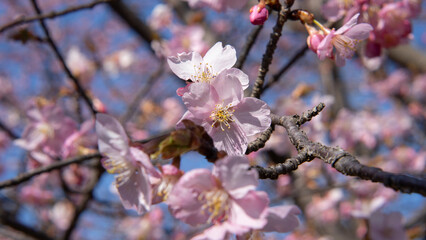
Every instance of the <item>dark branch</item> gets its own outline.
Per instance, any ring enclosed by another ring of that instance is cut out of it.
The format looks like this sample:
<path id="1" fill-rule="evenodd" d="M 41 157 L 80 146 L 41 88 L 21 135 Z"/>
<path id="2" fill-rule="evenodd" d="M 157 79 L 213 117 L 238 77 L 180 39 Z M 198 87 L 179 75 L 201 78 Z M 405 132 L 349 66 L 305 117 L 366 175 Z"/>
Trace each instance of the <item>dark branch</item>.
<path id="1" fill-rule="evenodd" d="M 298 51 L 280 70 L 278 73 L 274 74 L 270 80 L 266 83 L 262 91 L 262 92 L 266 90 L 279 81 L 280 77 L 286 72 L 303 56 L 308 49 L 308 47 L 306 43 L 305 46 Z"/>
<path id="2" fill-rule="evenodd" d="M 237 62 L 234 67 L 239 69 L 243 69 L 242 68 L 247 57 L 259 34 L 263 27 L 263 25 L 258 25 L 260 26 L 257 26 L 252 30 L 247 38 L 247 40 L 238 58 Z"/>
<path id="3" fill-rule="evenodd" d="M 62 161 L 56 162 L 50 165 L 43 167 L 38 168 L 29 172 L 21 174 L 14 178 L 9 180 L 4 181 L 0 183 L 0 189 L 7 187 L 10 187 L 21 183 L 27 181 L 33 177 L 43 173 L 47 172 L 67 166 L 71 164 L 78 163 L 95 158 L 98 158 L 102 156 L 98 153 L 93 153 L 95 154 L 91 154 L 83 156 L 77 157 Z"/>
<path id="4" fill-rule="evenodd" d="M 300 128 L 300 124 L 304 122 L 312 116 L 316 115 L 321 108 L 321 103 L 309 112 L 302 114 L 303 118 L 297 115 L 280 117 L 272 116 L 273 122 L 284 127 L 287 132 L 291 142 L 296 148 L 299 154 L 305 154 L 308 159 L 318 158 L 335 168 L 338 171 L 346 175 L 358 177 L 365 180 L 369 180 L 375 182 L 381 182 L 387 187 L 406 193 L 418 193 L 426 197 L 426 179 L 422 178 L 418 178 L 402 174 L 397 174 L 386 172 L 378 168 L 362 165 L 356 158 L 347 152 L 337 147 L 331 147 L 309 140 L 307 136 Z"/>
<path id="5" fill-rule="evenodd" d="M 255 140 L 249 143 L 246 151 L 245 154 L 249 154 L 250 153 L 258 150 L 264 147 L 266 142 L 268 141 L 272 134 L 274 130 L 274 126 L 272 123 L 270 127 L 264 132 Z"/>
<path id="6" fill-rule="evenodd" d="M 94 116 L 97 112 L 91 100 L 86 93 L 83 88 L 78 79 L 72 74 L 70 70 L 66 64 L 64 59 L 58 48 L 52 38 L 46 24 L 45 23 L 43 19 L 40 19 L 39 21 L 42 27 L 44 34 L 45 34 L 49 44 L 53 50 L 56 56 L 61 63 L 62 66 L 67 75 L 73 82 L 78 92 L 87 104 Z M 32 0 L 32 3 L 35 10 L 37 14 L 41 15 L 41 11 L 38 5 L 36 0 Z"/>
<path id="7" fill-rule="evenodd" d="M 125 4 L 120 0 L 115 0 L 117 1 L 110 2 L 109 5 L 114 12 L 119 16 L 120 16 L 123 21 L 132 29 L 146 42 L 147 42 L 150 47 L 150 48 L 153 52 L 153 50 L 151 47 L 151 42 L 155 40 L 159 40 L 160 36 L 145 23 Z"/>
<path id="8" fill-rule="evenodd" d="M 120 121 L 121 123 L 125 123 L 129 120 L 130 120 L 134 113 L 136 112 L 139 105 L 141 101 L 148 93 L 152 88 L 156 79 L 160 77 L 163 72 L 164 68 L 164 61 L 160 61 L 160 65 L 156 71 L 150 75 L 146 82 L 144 86 L 137 94 L 127 109 L 125 113 L 121 118 Z"/>
<path id="9" fill-rule="evenodd" d="M 31 236 L 32 238 L 44 240 L 50 240 L 54 238 L 52 238 L 43 232 L 35 230 L 33 227 L 29 227 L 21 223 L 9 218 L 6 214 L 2 214 L 0 217 L 0 224 L 8 226 L 18 231 L 23 233 L 28 236 Z"/>
<path id="10" fill-rule="evenodd" d="M 313 158 L 306 153 L 302 152 L 295 157 L 293 158 L 286 159 L 284 163 L 280 163 L 270 167 L 264 168 L 260 166 L 255 166 L 251 167 L 254 168 L 258 171 L 260 180 L 261 179 L 277 179 L 279 175 L 284 174 L 290 173 L 290 172 L 295 170 L 299 167 L 298 166 L 305 162 L 313 160 Z"/>
<path id="11" fill-rule="evenodd" d="M 253 90 L 251 94 L 251 97 L 259 98 L 262 90 L 266 74 L 272 61 L 274 52 L 277 46 L 278 41 L 281 36 L 282 29 L 287 19 L 287 15 L 291 9 L 282 7 L 279 13 L 276 24 L 273 29 L 273 31 L 270 36 L 270 39 L 267 45 L 266 50 L 262 58 L 261 67 L 260 65 L 258 76 L 254 85 Z"/>
<path id="12" fill-rule="evenodd" d="M 1 27 L 0 28 L 0 33 L 10 28 L 27 23 L 29 23 L 38 20 L 49 19 L 53 19 L 59 16 L 67 15 L 67 14 L 75 12 L 86 9 L 90 9 L 94 7 L 99 4 L 104 3 L 110 2 L 116 0 L 98 0 L 85 4 L 70 7 L 64 10 L 56 12 L 54 11 L 50 12 L 46 14 L 41 14 L 34 16 L 30 17 L 22 16 L 11 22 L 6 24 Z"/>
<path id="13" fill-rule="evenodd" d="M 15 139 L 19 138 L 19 136 L 17 135 L 10 129 L 0 121 L 0 129 L 4 131 L 10 138 L 14 140 Z"/>

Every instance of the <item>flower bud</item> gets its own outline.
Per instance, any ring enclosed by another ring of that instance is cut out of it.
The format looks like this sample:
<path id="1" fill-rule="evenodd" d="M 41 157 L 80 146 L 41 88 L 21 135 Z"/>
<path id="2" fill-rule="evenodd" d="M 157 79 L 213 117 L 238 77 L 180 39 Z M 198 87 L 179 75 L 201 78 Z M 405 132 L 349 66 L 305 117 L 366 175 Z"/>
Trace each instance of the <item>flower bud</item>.
<path id="1" fill-rule="evenodd" d="M 264 7 L 260 7 L 259 5 L 254 5 L 250 10 L 250 22 L 254 25 L 263 25 L 264 23 L 268 18 L 269 14 L 268 10 Z"/>

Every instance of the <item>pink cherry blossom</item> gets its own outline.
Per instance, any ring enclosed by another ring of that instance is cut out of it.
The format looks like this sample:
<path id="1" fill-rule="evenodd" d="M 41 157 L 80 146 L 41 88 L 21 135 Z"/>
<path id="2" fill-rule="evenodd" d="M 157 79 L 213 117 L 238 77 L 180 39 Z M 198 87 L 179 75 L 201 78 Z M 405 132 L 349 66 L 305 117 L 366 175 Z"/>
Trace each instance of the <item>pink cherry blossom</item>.
<path id="1" fill-rule="evenodd" d="M 183 1 L 187 1 L 189 5 L 193 8 L 195 8 L 207 6 L 217 11 L 224 11 L 228 9 L 241 9 L 247 2 L 247 0 L 239 0 L 235 1 L 223 0 L 185 0 Z"/>
<path id="2" fill-rule="evenodd" d="M 237 58 L 235 49 L 229 45 L 222 47 L 222 43 L 218 42 L 211 48 L 207 52 L 203 58 L 198 52 L 181 53 L 176 57 L 168 57 L 168 63 L 172 71 L 180 78 L 184 80 L 190 80 L 193 82 L 210 82 L 224 70 L 228 70 L 228 74 L 231 74 L 237 76 L 245 90 L 248 86 L 249 80 L 247 75 L 240 70 L 232 67 L 236 62 Z"/>
<path id="3" fill-rule="evenodd" d="M 287 205 L 285 206 L 279 206 L 268 208 L 267 223 L 262 229 L 261 231 L 268 232 L 280 232 L 282 233 L 292 231 L 300 224 L 299 220 L 296 215 L 301 214 L 301 210 L 297 207 L 293 205 Z"/>
<path id="4" fill-rule="evenodd" d="M 70 118 L 64 115 L 61 109 L 53 103 L 49 102 L 43 103 L 33 101 L 27 111 L 27 115 L 30 123 L 27 125 L 21 138 L 14 141 L 15 144 L 31 152 L 32 157 L 41 163 L 48 164 L 51 160 L 52 157 L 59 157 L 61 154 L 62 148 L 65 141 L 72 133 L 76 131 L 76 122 Z"/>
<path id="5" fill-rule="evenodd" d="M 149 19 L 149 23 L 152 28 L 156 30 L 159 30 L 168 26 L 172 23 L 173 14 L 172 10 L 168 5 L 164 4 L 157 4 L 152 11 L 151 15 Z"/>
<path id="6" fill-rule="evenodd" d="M 109 115 L 103 114 L 96 114 L 96 130 L 98 137 L 98 143 L 99 151 L 106 157 L 102 162 L 105 169 L 110 173 L 118 174 L 115 178 L 116 182 L 116 186 L 123 205 L 127 209 L 135 209 L 140 215 L 150 209 L 152 196 L 151 183 L 149 177 L 159 178 L 160 176 L 153 166 L 149 158 L 145 153 L 138 149 L 129 145 L 129 140 L 124 129 L 118 121 Z"/>
<path id="7" fill-rule="evenodd" d="M 407 239 L 403 226 L 402 221 L 402 217 L 401 213 L 397 212 L 392 212 L 387 214 L 377 211 L 372 214 L 369 220 L 369 238 L 376 240 L 402 240 Z"/>
<path id="8" fill-rule="evenodd" d="M 369 34 L 373 29 L 371 25 L 366 23 L 357 24 L 357 20 L 360 14 L 356 14 L 344 25 L 336 31 L 335 29 L 330 30 L 324 28 L 322 29 L 327 35 L 321 42 L 318 47 L 317 53 L 319 58 L 322 60 L 326 58 L 326 57 L 333 58 L 335 57 L 336 65 L 339 66 L 345 66 L 345 58 L 351 58 L 356 50 L 357 44 L 362 40 L 366 39 L 369 35 Z M 336 49 L 337 53 L 336 56 L 333 52 L 333 45 Z"/>
<path id="9" fill-rule="evenodd" d="M 247 137 L 265 131 L 270 125 L 270 111 L 266 103 L 258 99 L 249 97 L 245 98 L 241 84 L 238 78 L 224 71 L 209 83 L 193 83 L 188 86 L 188 91 L 183 94 L 182 98 L 188 110 L 181 119 L 188 119 L 199 125 L 203 126 L 208 134 L 212 137 L 215 147 L 219 150 L 224 150 L 230 155 L 242 155 L 246 150 L 248 143 Z"/>
<path id="10" fill-rule="evenodd" d="M 153 190 L 153 196 L 152 203 L 154 204 L 162 202 L 167 200 L 173 188 L 183 174 L 183 171 L 180 170 L 176 167 L 172 165 L 165 165 L 161 167 L 161 180 L 155 184 L 154 183 Z"/>
<path id="11" fill-rule="evenodd" d="M 267 194 L 265 192 L 255 191 L 258 181 L 257 171 L 249 170 L 248 160 L 244 157 L 240 156 L 230 156 L 216 162 L 212 172 L 206 169 L 195 169 L 185 174 L 177 183 L 170 194 L 168 201 L 169 207 L 173 215 L 180 220 L 191 225 L 195 225 L 208 223 L 214 225 L 194 239 L 223 239 L 229 233 L 240 235 L 252 229 L 260 229 L 266 225 L 267 221 L 266 217 L 268 213 L 267 208 L 269 201 Z"/>

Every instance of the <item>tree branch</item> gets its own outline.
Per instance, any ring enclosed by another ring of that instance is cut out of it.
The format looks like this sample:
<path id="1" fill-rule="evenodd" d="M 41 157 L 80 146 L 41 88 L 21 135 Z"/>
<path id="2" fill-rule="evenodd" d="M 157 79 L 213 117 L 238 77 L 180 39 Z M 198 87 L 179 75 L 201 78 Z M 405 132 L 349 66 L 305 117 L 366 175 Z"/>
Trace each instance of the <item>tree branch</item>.
<path id="1" fill-rule="evenodd" d="M 413 177 L 408 175 L 390 173 L 374 167 L 369 167 L 362 164 L 353 156 L 347 152 L 337 147 L 331 147 L 309 140 L 307 136 L 300 128 L 300 124 L 306 121 L 310 115 L 317 114 L 318 110 L 321 109 L 321 104 L 311 110 L 311 113 L 302 114 L 302 117 L 297 115 L 291 116 L 285 116 L 279 117 L 273 114 L 272 118 L 273 122 L 284 127 L 287 132 L 291 142 L 296 148 L 299 154 L 306 154 L 307 159 L 318 158 L 335 168 L 338 171 L 346 175 L 358 177 L 365 180 L 369 180 L 375 182 L 379 182 L 392 189 L 406 193 L 418 193 L 426 197 L 426 179 Z"/>
<path id="2" fill-rule="evenodd" d="M 39 21 L 42 27 L 43 31 L 47 38 L 47 40 L 50 46 L 53 50 L 57 58 L 61 63 L 62 66 L 68 77 L 72 80 L 76 87 L 77 91 L 89 107 L 94 116 L 97 112 L 91 100 L 88 96 L 77 78 L 72 74 L 70 70 L 66 64 L 64 59 L 58 48 L 52 38 L 46 24 L 45 23 L 43 19 L 39 19 Z M 36 0 L 31 0 L 34 8 L 37 14 L 41 15 L 41 11 L 38 5 Z"/>
<path id="3" fill-rule="evenodd" d="M 243 48 L 234 67 L 239 69 L 243 69 L 242 68 L 247 57 L 259 34 L 263 27 L 263 25 L 259 25 L 254 28 L 247 37 L 247 40 L 243 47 Z"/>
<path id="4" fill-rule="evenodd" d="M 276 24 L 273 29 L 273 32 L 271 33 L 269 42 L 268 42 L 266 50 L 262 58 L 261 67 L 260 65 L 258 76 L 255 82 L 251 95 L 253 97 L 259 98 L 262 90 L 266 74 L 272 61 L 274 52 L 277 46 L 277 43 L 281 35 L 282 29 L 287 19 L 287 15 L 290 13 L 290 9 L 282 6 L 278 16 Z"/>
<path id="5" fill-rule="evenodd" d="M 266 142 L 268 141 L 272 134 L 275 128 L 273 123 L 272 125 L 271 123 L 271 127 L 270 127 L 265 131 L 255 140 L 249 143 L 247 149 L 245 153 L 246 155 L 250 153 L 258 150 L 264 147 Z"/>
<path id="6" fill-rule="evenodd" d="M 29 23 L 37 20 L 52 19 L 53 19 L 59 16 L 67 15 L 67 14 L 75 12 L 86 9 L 90 9 L 94 7 L 99 4 L 104 3 L 110 2 L 116 0 L 98 0 L 85 4 L 70 7 L 61 11 L 56 12 L 54 11 L 50 12 L 46 14 L 41 14 L 34 16 L 30 17 L 22 16 L 18 18 L 13 21 L 6 24 L 0 27 L 0 33 L 10 28 L 27 23 Z"/>
<path id="7" fill-rule="evenodd" d="M 19 138 L 19 136 L 17 135 L 9 128 L 0 121 L 0 129 L 4 131 L 10 138 L 14 140 L 15 139 Z"/>
<path id="8" fill-rule="evenodd" d="M 92 159 L 101 157 L 102 156 L 98 153 L 93 153 L 95 154 L 91 154 L 77 157 L 62 161 L 56 162 L 50 165 L 38 168 L 26 173 L 21 174 L 14 178 L 9 180 L 4 181 L 0 183 L 0 189 L 17 185 L 28 180 L 37 175 L 67 166 L 76 163 L 80 163 L 84 161 Z"/>

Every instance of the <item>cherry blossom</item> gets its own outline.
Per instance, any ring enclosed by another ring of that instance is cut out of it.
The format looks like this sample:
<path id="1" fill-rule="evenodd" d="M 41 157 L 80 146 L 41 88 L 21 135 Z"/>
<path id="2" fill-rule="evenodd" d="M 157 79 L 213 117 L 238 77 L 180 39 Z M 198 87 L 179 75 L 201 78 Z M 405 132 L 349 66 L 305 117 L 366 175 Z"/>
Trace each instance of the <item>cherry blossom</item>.
<path id="1" fill-rule="evenodd" d="M 248 161 L 245 157 L 239 156 L 231 156 L 216 162 L 212 173 L 206 169 L 197 169 L 187 172 L 178 182 L 173 189 L 167 202 L 172 213 L 175 217 L 191 225 L 195 225 L 208 223 L 214 225 L 195 239 L 223 239 L 227 233 L 231 233 L 240 235 L 252 229 L 260 229 L 266 225 L 268 212 L 267 208 L 269 201 L 267 194 L 265 192 L 255 191 L 258 181 L 257 171 L 252 170 L 248 170 L 249 166 Z"/>
<path id="2" fill-rule="evenodd" d="M 326 58 L 326 57 L 333 58 L 335 57 L 336 65 L 339 66 L 345 66 L 345 58 L 351 58 L 356 50 L 357 44 L 362 40 L 366 39 L 369 35 L 369 34 L 373 29 L 371 25 L 365 23 L 357 24 L 357 20 L 360 14 L 356 14 L 344 25 L 336 31 L 335 29 L 330 30 L 322 27 L 322 30 L 325 32 L 326 36 L 321 42 L 318 47 L 317 53 L 319 58 L 322 60 Z M 337 54 L 333 54 L 333 47 L 336 47 Z"/>
<path id="3" fill-rule="evenodd" d="M 151 184 L 149 177 L 159 178 L 160 176 L 151 163 L 149 158 L 145 153 L 138 149 L 129 145 L 129 140 L 124 129 L 118 121 L 109 115 L 103 114 L 96 114 L 96 130 L 98 137 L 98 141 L 99 151 L 106 157 L 102 162 L 104 167 L 109 173 L 118 174 L 115 178 L 117 189 L 124 207 L 127 209 L 135 209 L 140 215 L 150 209 L 152 195 Z"/>
<path id="4" fill-rule="evenodd" d="M 255 25 L 263 25 L 266 20 L 268 19 L 269 13 L 267 9 L 266 9 L 264 5 L 259 4 L 254 6 L 250 9 L 250 22 Z"/>
<path id="5" fill-rule="evenodd" d="M 240 70 L 231 67 L 236 63 L 237 58 L 235 49 L 229 45 L 222 47 L 222 43 L 218 42 L 211 48 L 207 52 L 203 58 L 198 52 L 181 53 L 176 57 L 168 57 L 168 63 L 172 71 L 180 78 L 184 80 L 190 80 L 193 82 L 206 82 L 208 83 L 224 70 L 228 70 L 228 74 L 231 74 L 237 76 L 245 90 L 248 86 L 249 82 L 248 76 Z"/>
<path id="6" fill-rule="evenodd" d="M 407 239 L 402 223 L 402 217 L 401 213 L 397 212 L 392 212 L 387 214 L 382 212 L 376 211 L 371 216 L 369 220 L 369 229 L 370 227 L 369 236 L 370 238 L 376 240 L 402 240 Z"/>
<path id="7" fill-rule="evenodd" d="M 224 71 L 209 83 L 193 83 L 188 86 L 188 91 L 183 94 L 182 98 L 188 110 L 181 119 L 188 119 L 199 125 L 203 126 L 208 134 L 211 136 L 217 149 L 226 151 L 230 155 L 242 155 L 246 150 L 248 143 L 247 137 L 265 131 L 270 125 L 270 111 L 266 103 L 258 99 L 249 97 L 245 98 L 241 84 L 238 78 Z M 179 128 L 181 123 L 178 123 Z"/>

